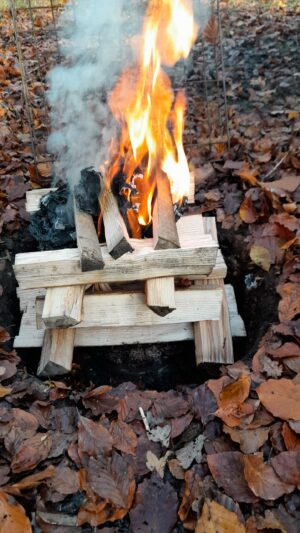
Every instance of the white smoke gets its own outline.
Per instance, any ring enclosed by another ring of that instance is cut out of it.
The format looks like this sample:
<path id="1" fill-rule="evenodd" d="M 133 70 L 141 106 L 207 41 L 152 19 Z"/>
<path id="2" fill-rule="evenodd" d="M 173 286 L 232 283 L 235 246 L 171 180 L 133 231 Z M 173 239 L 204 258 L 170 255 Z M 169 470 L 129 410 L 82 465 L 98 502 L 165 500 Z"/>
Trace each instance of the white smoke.
<path id="1" fill-rule="evenodd" d="M 64 60 L 62 64 L 53 68 L 48 77 L 49 87 L 47 95 L 51 111 L 52 132 L 48 141 L 48 150 L 56 156 L 55 171 L 56 179 L 61 178 L 67 179 L 72 185 L 78 181 L 81 168 L 89 166 L 97 167 L 106 160 L 111 139 L 116 135 L 115 122 L 109 111 L 106 101 L 106 95 L 111 90 L 124 67 L 132 61 L 132 52 L 129 36 L 139 32 L 142 26 L 142 16 L 145 11 L 146 0 L 79 0 L 68 4 L 58 24 L 63 28 L 61 43 L 61 50 Z M 202 28 L 209 15 L 210 0 L 194 0 L 195 15 Z"/>

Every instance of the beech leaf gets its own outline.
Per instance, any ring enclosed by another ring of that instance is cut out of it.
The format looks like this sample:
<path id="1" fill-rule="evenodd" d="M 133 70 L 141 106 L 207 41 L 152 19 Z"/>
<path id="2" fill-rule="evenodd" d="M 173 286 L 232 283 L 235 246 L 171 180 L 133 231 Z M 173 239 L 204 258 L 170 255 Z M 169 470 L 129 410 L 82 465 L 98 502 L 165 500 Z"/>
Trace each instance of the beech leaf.
<path id="1" fill-rule="evenodd" d="M 267 410 L 276 416 L 284 420 L 300 420 L 300 384 L 296 384 L 292 380 L 284 378 L 279 379 L 270 379 L 259 386 L 256 391 L 261 402 Z"/>
<path id="2" fill-rule="evenodd" d="M 257 497 L 267 500 L 274 500 L 293 491 L 295 487 L 294 485 L 283 482 L 277 475 L 272 467 L 264 463 L 262 454 L 258 453 L 259 454 L 244 456 L 244 471 L 245 477 L 250 488 Z"/>
<path id="3" fill-rule="evenodd" d="M 197 523 L 195 533 L 215 533 L 219 532 L 226 533 L 246 533 L 245 526 L 240 521 L 236 513 L 230 511 L 215 501 L 213 501 L 206 499 L 204 503 L 201 516 Z"/>
<path id="4" fill-rule="evenodd" d="M 0 529 L 1 533 L 31 533 L 32 529 L 28 518 L 25 513 L 25 511 L 22 506 L 16 503 L 14 499 L 6 494 L 2 491 L 0 491 Z"/>

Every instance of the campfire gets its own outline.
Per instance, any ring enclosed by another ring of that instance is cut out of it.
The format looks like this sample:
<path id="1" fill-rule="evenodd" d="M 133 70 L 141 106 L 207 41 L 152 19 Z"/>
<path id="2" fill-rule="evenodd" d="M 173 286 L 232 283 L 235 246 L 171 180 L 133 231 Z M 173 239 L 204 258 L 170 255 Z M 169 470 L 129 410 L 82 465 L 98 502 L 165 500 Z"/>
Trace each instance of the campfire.
<path id="1" fill-rule="evenodd" d="M 88 168 L 82 170 L 79 184 L 71 191 L 77 247 L 17 255 L 14 269 L 19 285 L 20 304 L 24 312 L 19 336 L 15 340 L 15 346 L 43 346 L 38 374 L 64 373 L 71 369 L 74 346 L 96 346 L 194 340 L 197 363 L 204 362 L 228 363 L 233 361 L 232 335 L 244 335 L 243 324 L 238 314 L 232 287 L 224 287 L 226 267 L 218 245 L 215 218 L 183 213 L 187 200 L 193 201 L 192 187 L 193 183 L 183 145 L 184 118 L 186 102 L 183 90 L 175 94 L 165 69 L 186 58 L 197 36 L 190 0 L 149 0 L 142 36 L 135 40 L 135 48 L 140 51 L 133 66 L 124 70 L 109 96 L 108 103 L 119 126 L 119 135 L 111 140 L 110 155 L 99 170 Z M 65 187 L 61 190 L 27 192 L 27 209 L 42 226 L 40 212 L 59 214 L 59 227 L 65 236 L 73 233 L 61 213 L 70 202 Z M 98 219 L 98 229 L 94 223 L 95 215 Z"/>
<path id="2" fill-rule="evenodd" d="M 109 106 L 121 129 L 120 138 L 112 142 L 112 158 L 104 167 L 108 188 L 116 181 L 119 189 L 118 194 L 123 196 L 128 206 L 126 216 L 131 235 L 136 238 L 140 238 L 145 227 L 152 223 L 160 209 L 160 201 L 167 202 L 171 192 L 172 204 L 180 207 L 189 194 L 190 184 L 190 174 L 183 144 L 184 113 L 186 105 L 184 91 L 180 91 L 174 96 L 170 79 L 162 66 L 173 67 L 178 60 L 187 58 L 197 35 L 197 28 L 194 21 L 192 9 L 188 0 L 150 0 L 144 24 L 144 30 L 139 43 L 141 51 L 135 65 L 123 72 L 109 99 Z M 174 238 L 170 245 L 178 247 L 178 239 Z"/>

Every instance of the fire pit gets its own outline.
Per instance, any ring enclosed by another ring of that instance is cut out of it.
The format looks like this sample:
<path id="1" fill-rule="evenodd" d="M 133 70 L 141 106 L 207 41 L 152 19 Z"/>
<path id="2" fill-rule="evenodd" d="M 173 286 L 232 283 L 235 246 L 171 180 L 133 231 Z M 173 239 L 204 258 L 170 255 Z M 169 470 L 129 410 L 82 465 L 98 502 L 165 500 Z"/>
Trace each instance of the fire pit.
<path id="1" fill-rule="evenodd" d="M 15 347 L 43 346 L 38 373 L 49 375 L 67 372 L 71 368 L 74 346 L 116 345 L 194 339 L 197 362 L 231 363 L 233 359 L 232 335 L 244 335 L 243 324 L 237 312 L 232 288 L 224 288 L 226 267 L 218 246 L 215 219 L 194 215 L 182 216 L 186 203 L 193 200 L 193 181 L 183 146 L 184 115 L 186 103 L 183 90 L 174 96 L 170 80 L 162 66 L 171 67 L 178 61 L 187 57 L 196 38 L 197 30 L 189 4 L 182 0 L 176 2 L 151 0 L 145 20 L 140 55 L 134 66 L 124 71 L 109 97 L 109 106 L 119 126 L 118 140 L 112 138 L 110 156 L 101 167 L 100 172 L 84 169 L 81 182 L 71 193 L 76 233 L 77 247 L 16 255 L 15 272 L 19 285 L 20 304 L 24 312 L 19 336 L 15 340 Z M 100 191 L 93 196 L 101 206 L 96 229 L 91 211 L 85 208 L 81 193 L 89 184 L 90 176 Z M 40 190 L 27 193 L 27 210 L 32 213 L 39 210 L 41 198 L 49 191 Z"/>

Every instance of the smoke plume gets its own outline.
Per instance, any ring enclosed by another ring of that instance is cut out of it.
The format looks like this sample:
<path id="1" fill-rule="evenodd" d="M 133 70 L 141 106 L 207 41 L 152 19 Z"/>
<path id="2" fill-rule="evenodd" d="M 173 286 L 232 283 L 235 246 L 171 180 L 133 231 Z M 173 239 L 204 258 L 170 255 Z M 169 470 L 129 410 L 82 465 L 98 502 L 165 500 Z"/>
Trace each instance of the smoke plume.
<path id="1" fill-rule="evenodd" d="M 51 111 L 52 132 L 48 142 L 48 150 L 55 155 L 55 179 L 63 178 L 73 185 L 79 180 L 80 169 L 90 166 L 97 167 L 107 159 L 110 142 L 116 136 L 115 123 L 107 105 L 107 95 L 115 84 L 122 70 L 132 62 L 135 52 L 131 45 L 131 37 L 141 31 L 143 14 L 147 5 L 147 0 L 77 0 L 76 4 L 70 1 L 61 17 L 58 25 L 62 27 L 61 52 L 64 59 L 63 63 L 53 68 L 48 77 L 49 89 L 47 95 Z M 202 29 L 209 15 L 210 0 L 194 0 L 196 19 Z"/>

